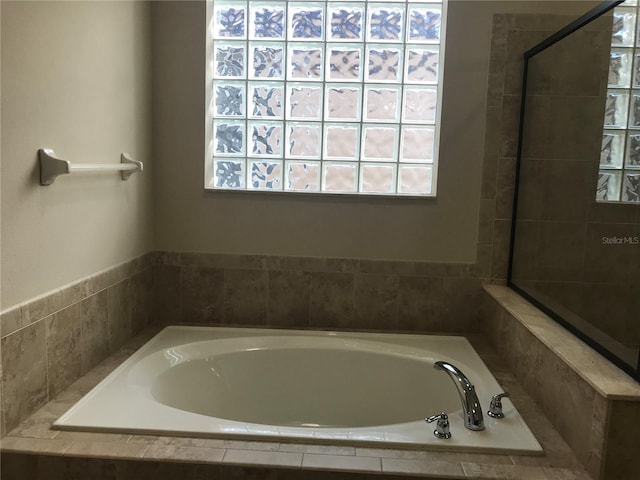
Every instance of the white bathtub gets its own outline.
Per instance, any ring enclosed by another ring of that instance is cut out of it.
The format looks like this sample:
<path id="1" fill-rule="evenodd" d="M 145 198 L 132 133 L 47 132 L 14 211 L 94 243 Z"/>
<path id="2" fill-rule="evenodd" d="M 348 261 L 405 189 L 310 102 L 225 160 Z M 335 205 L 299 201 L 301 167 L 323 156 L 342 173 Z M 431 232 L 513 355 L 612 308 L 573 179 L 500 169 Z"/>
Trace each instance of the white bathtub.
<path id="1" fill-rule="evenodd" d="M 202 327 L 167 327 L 147 343 L 54 423 L 56 429 L 218 437 L 327 443 L 348 443 L 356 445 L 401 446 L 508 453 L 542 454 L 541 447 L 509 400 L 503 399 L 504 419 L 496 420 L 486 415 L 491 395 L 503 391 L 466 339 L 452 336 L 346 333 Z M 485 413 L 485 431 L 471 431 L 464 428 L 460 399 L 455 385 L 446 373 L 434 369 L 433 363 L 439 360 L 449 361 L 461 369 L 474 384 Z M 434 424 L 426 424 L 424 418 L 442 412 L 448 412 L 452 437 L 446 441 L 433 436 Z"/>

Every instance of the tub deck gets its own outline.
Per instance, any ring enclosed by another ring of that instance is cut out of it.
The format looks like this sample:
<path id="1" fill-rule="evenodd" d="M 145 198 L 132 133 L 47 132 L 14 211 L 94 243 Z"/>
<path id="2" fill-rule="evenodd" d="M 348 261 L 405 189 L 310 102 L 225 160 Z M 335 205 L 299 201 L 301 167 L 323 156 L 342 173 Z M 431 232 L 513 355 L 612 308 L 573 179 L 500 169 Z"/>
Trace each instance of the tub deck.
<path id="1" fill-rule="evenodd" d="M 467 337 L 500 384 L 512 394 L 510 398 L 546 452 L 543 456 L 488 454 L 427 450 L 360 447 L 344 445 L 313 445 L 297 443 L 246 441 L 205 438 L 76 432 L 54 430 L 50 427 L 56 419 L 159 331 L 160 327 L 153 327 L 131 340 L 125 348 L 108 358 L 13 430 L 1 441 L 2 459 L 2 478 L 6 480 L 54 479 L 133 480 L 181 478 L 187 479 L 236 478 L 299 480 L 304 479 L 347 479 L 368 478 L 379 475 L 388 480 L 421 476 L 425 478 L 555 480 L 578 480 L 590 478 L 567 445 L 508 370 L 483 336 Z"/>
<path id="2" fill-rule="evenodd" d="M 541 447 L 509 400 L 504 400 L 505 418 L 499 421 L 486 416 L 484 430 L 472 433 L 465 429 L 458 392 L 447 375 L 433 368 L 434 361 L 441 360 L 452 362 L 471 377 L 478 397 L 487 405 L 491 396 L 503 390 L 468 341 L 462 336 L 427 335 L 248 328 L 168 326 L 136 352 L 93 390 L 54 423 L 54 429 L 91 432 L 191 436 L 274 442 L 296 442 L 337 444 L 360 447 L 438 449 L 460 452 L 540 455 Z M 425 424 L 424 418 L 441 412 L 448 412 L 452 437 L 445 441 L 434 436 L 432 427 Z"/>

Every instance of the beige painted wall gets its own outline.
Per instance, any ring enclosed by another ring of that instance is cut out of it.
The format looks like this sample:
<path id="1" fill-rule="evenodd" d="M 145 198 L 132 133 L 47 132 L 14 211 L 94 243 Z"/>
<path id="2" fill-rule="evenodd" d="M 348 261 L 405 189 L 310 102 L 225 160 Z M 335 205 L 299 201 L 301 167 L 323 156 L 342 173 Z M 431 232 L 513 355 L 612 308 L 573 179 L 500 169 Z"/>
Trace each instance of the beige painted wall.
<path id="1" fill-rule="evenodd" d="M 151 15 L 145 2 L 2 2 L 2 177 L 1 307 L 5 309 L 150 250 L 170 250 L 470 262 L 475 256 L 491 19 L 494 12 L 583 12 L 591 2 L 472 1 L 450 1 L 439 194 L 437 200 L 412 200 L 213 193 L 203 192 L 205 2 L 152 2 Z M 77 162 L 117 162 L 123 150 L 145 162 L 145 172 L 123 183 L 116 175 L 62 177 L 49 187 L 39 186 L 36 153 L 42 147 L 54 148 L 59 155 Z M 150 148 L 150 126 L 154 135 L 152 166 Z M 148 67 L 153 57 L 152 78 Z"/>
<path id="2" fill-rule="evenodd" d="M 149 5 L 144 2 L 3 2 L 1 31 L 2 39 L 2 140 L 1 267 L 2 305 L 4 309 L 146 252 L 152 249 L 152 230 L 150 130 L 150 44 Z M 44 147 L 53 148 L 60 157 L 82 163 L 119 163 L 121 151 L 145 162 L 145 171 L 123 182 L 116 173 L 59 177 L 52 186 L 39 186 L 37 150 Z"/>
<path id="3" fill-rule="evenodd" d="M 491 23 L 493 12 L 536 11 L 587 11 L 583 2 L 450 1 L 447 38 L 438 197 L 432 200 L 354 198 L 235 192 L 203 192 L 205 92 L 205 2 L 155 2 L 152 7 L 154 68 L 154 155 L 157 160 L 154 182 L 155 226 L 156 247 L 161 250 L 324 256 L 457 262 L 475 261 Z"/>

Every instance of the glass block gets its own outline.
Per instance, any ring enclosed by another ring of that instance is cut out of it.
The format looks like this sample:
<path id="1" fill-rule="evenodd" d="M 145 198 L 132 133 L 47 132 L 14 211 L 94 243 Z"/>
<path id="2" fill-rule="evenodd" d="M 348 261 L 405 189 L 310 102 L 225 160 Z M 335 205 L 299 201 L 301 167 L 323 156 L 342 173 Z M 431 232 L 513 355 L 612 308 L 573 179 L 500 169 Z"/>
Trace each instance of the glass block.
<path id="1" fill-rule="evenodd" d="M 435 124 L 437 103 L 437 91 L 435 87 L 404 87 L 404 94 L 402 121 L 408 123 Z"/>
<path id="2" fill-rule="evenodd" d="M 266 3 L 251 2 L 250 11 L 250 29 L 249 33 L 250 39 L 266 38 L 271 39 L 285 39 L 286 32 L 285 27 L 285 4 L 273 2 Z"/>
<path id="3" fill-rule="evenodd" d="M 634 133 L 629 133 L 627 140 L 627 154 L 625 160 L 625 168 L 640 168 L 640 134 Z M 613 157 L 611 164 L 603 165 L 601 160 L 601 167 L 605 166 L 609 167 L 622 168 L 622 163 L 621 158 Z"/>
<path id="4" fill-rule="evenodd" d="M 266 84 L 250 83 L 251 105 L 249 110 L 249 114 L 251 118 L 268 117 L 271 119 L 278 119 L 283 117 L 284 86 L 281 84 Z"/>
<path id="5" fill-rule="evenodd" d="M 330 4 L 327 14 L 330 22 L 328 39 L 329 41 L 362 40 L 364 28 L 363 29 L 364 4 Z"/>
<path id="6" fill-rule="evenodd" d="M 361 81 L 362 67 L 361 65 L 363 56 L 360 48 L 349 46 L 332 46 L 328 47 L 327 58 L 327 80 L 336 81 Z"/>
<path id="7" fill-rule="evenodd" d="M 246 29 L 245 25 L 246 13 L 246 3 L 225 2 L 214 6 L 214 27 L 213 38 L 238 38 L 236 39 L 246 38 Z"/>
<path id="8" fill-rule="evenodd" d="M 402 41 L 404 37 L 403 30 L 403 26 L 404 8 L 400 6 L 374 5 L 368 7 L 367 40 L 377 42 L 397 42 Z"/>
<path id="9" fill-rule="evenodd" d="M 367 57 L 366 61 L 367 65 L 366 76 L 366 81 L 377 82 L 396 82 L 400 81 L 401 73 L 401 53 L 400 49 L 386 46 L 374 45 L 369 45 L 367 51 Z"/>
<path id="10" fill-rule="evenodd" d="M 324 154 L 323 158 L 338 160 L 358 160 L 359 132 L 359 126 L 348 124 L 325 124 L 324 129 Z"/>
<path id="11" fill-rule="evenodd" d="M 250 174 L 249 189 L 271 190 L 282 190 L 283 180 L 282 182 L 283 173 L 282 162 L 278 161 L 250 161 Z"/>
<path id="12" fill-rule="evenodd" d="M 635 46 L 638 47 L 640 46 L 640 37 L 639 32 L 640 34 L 640 22 L 637 21 L 637 17 L 636 19 L 636 29 L 635 42 Z M 638 10 L 634 8 L 635 9 L 631 9 L 632 11 L 635 10 L 637 14 L 637 12 Z"/>
<path id="13" fill-rule="evenodd" d="M 245 84 L 240 82 L 235 83 L 227 82 L 214 82 L 214 117 L 244 117 L 246 112 L 245 95 Z"/>
<path id="14" fill-rule="evenodd" d="M 320 172 L 321 170 L 319 162 L 299 162 L 291 161 L 286 163 L 286 185 L 285 189 L 291 191 L 297 191 L 316 192 L 320 190 Z"/>
<path id="15" fill-rule="evenodd" d="M 396 87 L 388 87 L 374 86 L 365 88 L 364 121 L 397 121 L 399 116 L 400 94 L 400 89 Z"/>
<path id="16" fill-rule="evenodd" d="M 361 165 L 360 172 L 360 192 L 367 193 L 375 193 L 386 194 L 395 193 L 395 166 L 387 164 L 369 164 L 365 163 Z"/>
<path id="17" fill-rule="evenodd" d="M 364 125 L 362 139 L 362 156 L 364 160 L 375 161 L 395 161 L 397 154 L 397 142 L 398 132 L 397 128 L 393 126 L 369 125 Z"/>
<path id="18" fill-rule="evenodd" d="M 627 202 L 640 203 L 640 173 L 625 173 L 624 178 L 624 182 L 622 192 L 622 201 Z"/>
<path id="19" fill-rule="evenodd" d="M 434 144 L 435 132 L 434 128 L 426 127 L 416 127 L 402 126 L 401 146 L 400 161 L 405 162 L 422 163 L 424 162 L 429 163 L 433 162 L 434 154 Z"/>
<path id="20" fill-rule="evenodd" d="M 320 158 L 321 132 L 321 125 L 308 123 L 287 123 L 287 135 L 286 154 L 287 158 L 309 157 L 310 158 Z"/>
<path id="21" fill-rule="evenodd" d="M 604 122 L 604 127 L 615 127 L 624 128 L 627 126 L 628 96 L 627 92 L 623 91 L 608 91 L 606 100 Z"/>
<path id="22" fill-rule="evenodd" d="M 215 47 L 214 59 L 214 78 L 244 78 L 246 69 L 246 54 L 244 45 L 222 44 L 218 43 Z"/>
<path id="23" fill-rule="evenodd" d="M 442 11 L 440 5 L 419 5 L 415 4 L 408 7 L 408 20 L 407 43 L 436 43 L 440 42 Z"/>
<path id="24" fill-rule="evenodd" d="M 610 61 L 608 77 L 608 87 L 613 88 L 628 88 L 629 86 L 631 76 L 632 56 L 632 49 L 612 49 L 610 53 Z"/>
<path id="25" fill-rule="evenodd" d="M 628 128 L 633 129 L 640 129 L 640 91 L 633 91 L 630 100 L 629 111 Z"/>
<path id="26" fill-rule="evenodd" d="M 632 87 L 640 87 L 640 53 L 636 53 L 634 56 L 633 63 L 633 67 L 631 75 L 632 79 Z"/>
<path id="27" fill-rule="evenodd" d="M 598 175 L 598 179 L 596 193 L 596 200 L 601 201 L 619 201 L 620 195 L 621 173 L 613 171 L 601 170 Z"/>
<path id="28" fill-rule="evenodd" d="M 398 194 L 417 195 L 427 195 L 431 194 L 432 188 L 432 166 L 416 165 L 399 165 L 398 182 Z"/>
<path id="29" fill-rule="evenodd" d="M 600 158 L 600 168 L 621 168 L 622 166 L 624 154 L 623 152 L 624 148 L 624 132 L 608 131 L 604 131 L 603 135 Z"/>
<path id="30" fill-rule="evenodd" d="M 282 156 L 283 134 L 283 124 L 279 122 L 251 122 L 249 125 L 249 131 L 251 134 L 250 146 L 251 156 Z"/>
<path id="31" fill-rule="evenodd" d="M 318 41 L 323 40 L 324 6 L 322 3 L 314 3 L 307 2 L 303 3 L 289 3 L 288 13 L 289 39 L 298 40 Z"/>
<path id="32" fill-rule="evenodd" d="M 288 101 L 287 118 L 292 119 L 322 120 L 322 100 L 323 86 L 320 84 L 308 85 L 300 84 L 290 84 L 288 87 Z"/>
<path id="33" fill-rule="evenodd" d="M 245 126 L 244 122 L 216 121 L 214 124 L 214 136 L 215 154 L 230 155 L 243 155 L 245 151 L 244 145 L 245 141 Z"/>
<path id="34" fill-rule="evenodd" d="M 358 163 L 341 163 L 323 162 L 323 175 L 322 190 L 330 192 L 352 193 L 356 193 L 357 171 Z"/>
<path id="35" fill-rule="evenodd" d="M 413 83 L 432 84 L 436 84 L 438 80 L 439 58 L 439 51 L 437 47 L 424 47 L 422 48 L 412 47 L 407 49 L 405 66 L 406 70 L 405 75 L 405 82 Z"/>
<path id="36" fill-rule="evenodd" d="M 634 43 L 636 16 L 634 8 L 619 8 L 614 9 L 612 28 L 612 46 L 633 46 Z"/>
<path id="37" fill-rule="evenodd" d="M 289 47 L 288 64 L 288 79 L 319 81 L 323 80 L 323 55 L 324 47 L 320 45 L 307 46 L 293 45 Z"/>
<path id="38" fill-rule="evenodd" d="M 218 188 L 239 189 L 243 189 L 245 185 L 245 164 L 244 160 L 228 159 L 216 159 L 214 163 L 215 177 L 215 186 Z"/>
<path id="39" fill-rule="evenodd" d="M 251 57 L 250 66 L 251 64 L 250 74 L 250 78 L 259 78 L 282 79 L 284 76 L 284 48 L 283 44 L 254 44 L 252 43 L 250 47 Z"/>
<path id="40" fill-rule="evenodd" d="M 345 120 L 360 121 L 360 87 L 348 87 L 333 85 L 326 87 L 326 102 L 325 119 L 332 120 L 347 121 Z"/>

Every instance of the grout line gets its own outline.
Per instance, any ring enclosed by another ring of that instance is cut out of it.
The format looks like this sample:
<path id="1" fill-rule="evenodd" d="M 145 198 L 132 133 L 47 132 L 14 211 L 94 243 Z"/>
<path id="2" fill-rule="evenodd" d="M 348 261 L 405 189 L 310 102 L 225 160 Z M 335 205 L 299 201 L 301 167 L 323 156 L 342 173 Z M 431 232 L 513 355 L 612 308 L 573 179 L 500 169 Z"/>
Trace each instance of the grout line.
<path id="1" fill-rule="evenodd" d="M 228 451 L 230 450 L 225 448 L 224 453 L 220 461 L 222 463 L 224 463 L 226 459 Z"/>

